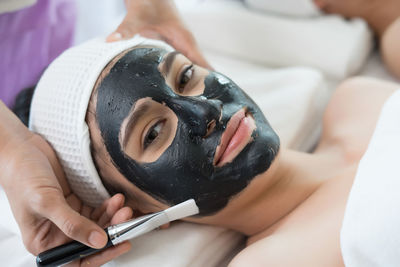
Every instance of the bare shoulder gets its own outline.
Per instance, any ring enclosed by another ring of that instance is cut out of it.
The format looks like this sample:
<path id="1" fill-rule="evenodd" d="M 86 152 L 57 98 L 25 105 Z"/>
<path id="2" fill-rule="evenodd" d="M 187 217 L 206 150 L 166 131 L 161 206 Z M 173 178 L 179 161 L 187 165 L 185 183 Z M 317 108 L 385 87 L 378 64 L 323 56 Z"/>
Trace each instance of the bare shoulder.
<path id="1" fill-rule="evenodd" d="M 322 186 L 311 196 L 294 210 L 273 226 L 264 232 L 250 238 L 250 245 L 243 250 L 234 258 L 229 267 L 266 266 L 273 266 L 290 267 L 294 266 L 303 267 L 344 267 L 340 247 L 340 231 L 341 227 L 348 194 L 350 190 L 357 167 L 355 163 L 354 166 L 349 167 L 344 170 L 338 175 L 328 181 Z"/>
<path id="2" fill-rule="evenodd" d="M 348 157 L 353 158 L 353 160 L 359 160 L 364 153 L 375 128 L 378 119 L 382 108 L 387 99 L 392 95 L 394 91 L 400 89 L 400 85 L 395 83 L 366 77 L 356 77 L 347 80 L 340 84 L 333 95 L 324 115 L 323 122 L 323 131 L 320 144 L 317 150 L 332 145 L 339 146 L 345 150 Z"/>
<path id="3" fill-rule="evenodd" d="M 380 48 L 382 56 L 389 70 L 395 75 L 400 78 L 400 53 L 398 53 L 398 49 L 400 46 L 400 17 L 398 17 L 386 30 L 383 35 L 380 42 Z"/>

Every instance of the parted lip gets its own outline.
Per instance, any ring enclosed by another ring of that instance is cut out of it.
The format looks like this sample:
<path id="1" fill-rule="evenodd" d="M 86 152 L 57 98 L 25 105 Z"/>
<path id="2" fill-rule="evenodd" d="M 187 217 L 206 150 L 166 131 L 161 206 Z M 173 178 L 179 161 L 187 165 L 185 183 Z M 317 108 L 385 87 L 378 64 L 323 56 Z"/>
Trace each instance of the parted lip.
<path id="1" fill-rule="evenodd" d="M 219 145 L 217 146 L 213 162 L 214 165 L 218 166 L 223 155 L 227 148 L 229 143 L 239 127 L 240 123 L 246 116 L 246 108 L 241 108 L 243 109 L 238 110 L 231 118 L 228 123 L 226 128 L 221 137 L 221 140 Z"/>

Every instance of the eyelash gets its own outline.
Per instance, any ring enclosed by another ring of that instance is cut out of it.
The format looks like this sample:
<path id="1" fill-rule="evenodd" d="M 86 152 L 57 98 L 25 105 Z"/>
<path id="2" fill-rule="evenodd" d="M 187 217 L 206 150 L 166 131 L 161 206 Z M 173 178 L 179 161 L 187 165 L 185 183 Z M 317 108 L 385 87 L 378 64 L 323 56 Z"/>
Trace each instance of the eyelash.
<path id="1" fill-rule="evenodd" d="M 149 146 L 154 144 L 158 140 L 159 136 L 163 134 L 164 127 L 165 123 L 165 118 L 164 120 L 160 120 L 158 121 L 152 126 L 150 128 L 147 132 L 144 138 L 143 143 L 143 150 L 146 150 Z M 152 140 L 149 140 L 149 137 L 153 130 L 154 130 L 159 127 L 157 134 Z"/>
<path id="2" fill-rule="evenodd" d="M 194 74 L 194 68 L 193 64 L 184 68 L 182 72 L 180 73 L 177 85 L 177 91 L 182 94 L 186 86 L 190 81 L 192 78 Z M 185 75 L 190 71 L 191 71 L 191 75 L 188 79 L 188 81 L 184 81 L 184 80 L 186 76 Z M 183 87 L 182 85 L 183 83 Z"/>

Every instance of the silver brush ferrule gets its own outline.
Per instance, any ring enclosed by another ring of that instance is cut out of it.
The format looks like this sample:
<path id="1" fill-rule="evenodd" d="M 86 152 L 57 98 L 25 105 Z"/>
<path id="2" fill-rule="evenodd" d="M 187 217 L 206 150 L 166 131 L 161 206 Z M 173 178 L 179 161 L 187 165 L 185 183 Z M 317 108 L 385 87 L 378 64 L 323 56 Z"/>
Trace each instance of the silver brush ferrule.
<path id="1" fill-rule="evenodd" d="M 145 215 L 135 219 L 119 224 L 111 226 L 107 228 L 108 232 L 111 242 L 115 245 L 127 240 L 131 239 L 146 233 L 164 224 L 169 222 L 169 219 L 165 212 L 161 211 L 153 214 Z"/>

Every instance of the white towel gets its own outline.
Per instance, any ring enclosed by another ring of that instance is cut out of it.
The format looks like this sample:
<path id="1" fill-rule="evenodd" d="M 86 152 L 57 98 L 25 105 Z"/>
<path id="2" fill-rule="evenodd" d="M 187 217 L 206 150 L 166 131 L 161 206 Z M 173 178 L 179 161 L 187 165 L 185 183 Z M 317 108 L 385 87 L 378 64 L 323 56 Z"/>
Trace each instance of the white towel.
<path id="1" fill-rule="evenodd" d="M 176 3 L 185 22 L 194 34 L 200 45 L 206 51 L 213 51 L 231 57 L 271 67 L 300 66 L 307 66 L 316 68 L 333 78 L 342 79 L 358 72 L 370 53 L 372 45 L 371 33 L 364 21 L 357 19 L 348 21 L 338 16 L 319 16 L 311 18 L 295 18 L 270 15 L 245 8 L 242 2 L 227 0 L 177 0 Z"/>
<path id="2" fill-rule="evenodd" d="M 383 108 L 374 133 L 368 148 L 359 165 L 356 177 L 348 200 L 341 232 L 341 246 L 344 262 L 347 267 L 400 267 L 400 159 L 399 155 L 400 147 L 400 89 L 388 99 Z"/>

